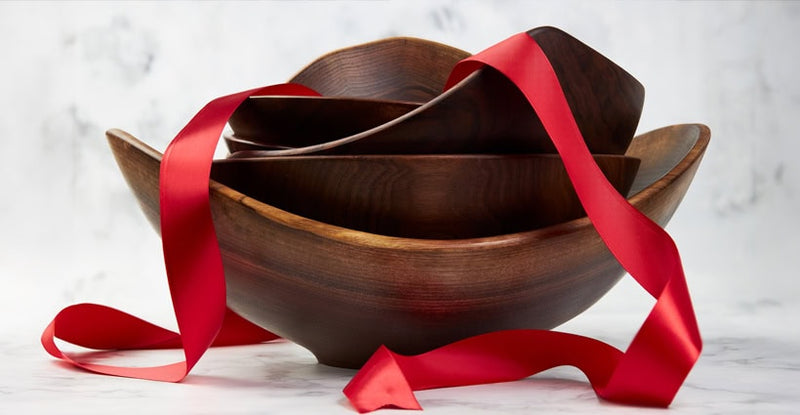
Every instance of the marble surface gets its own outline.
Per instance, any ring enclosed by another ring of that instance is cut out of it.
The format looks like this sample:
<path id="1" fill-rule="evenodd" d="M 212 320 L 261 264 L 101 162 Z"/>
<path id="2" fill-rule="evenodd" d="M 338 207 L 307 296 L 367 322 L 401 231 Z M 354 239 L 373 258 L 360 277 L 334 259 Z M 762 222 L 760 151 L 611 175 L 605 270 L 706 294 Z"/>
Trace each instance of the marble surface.
<path id="1" fill-rule="evenodd" d="M 161 150 L 203 103 L 218 95 L 284 80 L 315 57 L 333 49 L 392 35 L 420 36 L 476 52 L 516 32 L 546 24 L 564 29 L 625 67 L 646 86 L 647 96 L 639 132 L 674 123 L 703 122 L 712 128 L 712 143 L 689 193 L 668 228 L 680 248 L 706 344 L 704 353 L 670 410 L 677 413 L 796 413 L 800 394 L 797 284 L 800 196 L 799 140 L 800 86 L 795 75 L 800 53 L 790 42 L 800 37 L 800 3 L 782 2 L 443 1 L 363 2 L 0 2 L 0 148 L 5 156 L 0 166 L 3 188 L 0 211 L 0 413 L 106 413 L 114 410 L 192 413 L 353 413 L 339 392 L 353 373 L 317 365 L 310 354 L 288 343 L 211 351 L 184 384 L 168 385 L 84 374 L 51 361 L 37 344 L 39 332 L 62 307 L 81 301 L 112 305 L 160 324 L 173 324 L 158 238 L 146 223 L 114 163 L 102 134 L 108 128 L 121 127 Z M 646 412 L 598 402 L 577 371 L 559 369 L 516 383 L 422 392 L 418 397 L 427 411 L 435 413 L 550 412 Z M 595 307 L 560 329 L 595 336 L 624 348 L 652 304 L 630 281 L 624 281 Z M 135 355 L 141 361 L 169 358 L 160 354 Z"/>
<path id="2" fill-rule="evenodd" d="M 48 358 L 35 342 L 35 332 L 17 338 L 6 336 L 0 343 L 3 372 L 0 378 L 0 413 L 163 413 L 190 414 L 356 413 L 340 392 L 352 376 L 354 371 L 319 365 L 308 351 L 289 342 L 211 349 L 183 383 L 174 384 L 101 376 L 79 371 Z M 695 296 L 698 316 L 705 343 L 703 354 L 668 411 L 622 406 L 599 401 L 581 373 L 572 367 L 556 368 L 517 382 L 416 392 L 426 414 L 556 413 L 641 414 L 795 414 L 800 406 L 800 337 L 797 330 L 787 328 L 787 316 L 797 315 L 799 307 L 769 302 L 741 302 L 732 306 L 719 303 L 710 296 Z M 563 326 L 560 330 L 590 335 L 620 347 L 625 346 L 652 305 L 629 278 L 586 313 Z M 103 356 L 103 361 L 136 365 L 167 363 L 178 358 L 177 352 L 159 351 Z M 377 413 L 395 413 L 400 411 L 385 409 Z"/>

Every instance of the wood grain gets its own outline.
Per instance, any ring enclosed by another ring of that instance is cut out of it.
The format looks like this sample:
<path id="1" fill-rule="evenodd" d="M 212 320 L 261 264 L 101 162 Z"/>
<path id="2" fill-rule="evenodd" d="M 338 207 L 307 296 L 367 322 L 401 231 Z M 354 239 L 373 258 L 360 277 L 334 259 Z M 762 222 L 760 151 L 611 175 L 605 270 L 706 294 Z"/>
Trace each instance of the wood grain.
<path id="1" fill-rule="evenodd" d="M 249 99 L 231 118 L 234 137 L 249 142 L 251 149 L 261 143 L 265 146 L 261 156 L 281 156 L 307 154 L 442 154 L 465 153 L 481 154 L 536 153 L 555 153 L 555 149 L 537 116 L 516 86 L 494 69 L 485 66 L 466 78 L 446 92 L 436 95 L 419 107 L 391 120 L 381 119 L 354 107 L 348 111 L 346 99 L 331 105 L 319 105 L 319 101 L 286 97 Z M 599 53 L 560 30 L 550 27 L 542 27 L 529 32 L 546 53 L 559 79 L 577 123 L 591 152 L 598 154 L 623 154 L 636 130 L 644 101 L 644 88 L 636 79 Z M 373 59 L 363 53 L 347 55 L 347 67 L 355 73 L 379 73 L 393 70 L 391 66 L 398 63 L 384 56 L 394 54 L 425 67 L 425 56 L 416 54 L 418 49 L 405 50 L 402 46 L 381 51 L 381 58 Z M 301 70 L 306 85 L 349 82 L 347 77 L 339 79 L 334 71 L 305 74 Z M 281 99 L 295 103 L 294 112 L 274 110 Z M 439 65 L 436 70 L 442 70 L 441 77 L 446 78 L 452 68 Z M 375 102 L 373 112 L 395 104 Z M 324 127 L 310 135 L 307 129 L 316 124 Z M 302 110 L 300 104 L 313 106 L 313 110 Z M 322 79 L 311 82 L 318 77 L 335 77 L 329 81 Z M 341 95 L 347 93 L 344 89 L 335 93 Z M 345 56 L 337 55 L 337 62 Z M 259 99 L 269 102 L 257 103 Z"/>
<path id="2" fill-rule="evenodd" d="M 213 180 L 210 189 L 212 211 L 223 257 L 230 306 L 249 319 L 311 350 L 323 364 L 358 368 L 380 344 L 384 344 L 401 353 L 419 353 L 468 336 L 502 329 L 551 328 L 568 320 L 592 305 L 625 274 L 585 217 L 535 230 L 480 238 L 441 240 L 384 236 L 336 226 L 299 216 L 259 201 Z M 686 192 L 709 141 L 709 130 L 705 126 L 693 124 L 667 127 L 635 138 L 626 155 L 642 159 L 630 203 L 662 226 L 667 223 Z M 158 181 L 160 154 L 119 129 L 106 133 L 112 149 L 122 171 L 151 223 L 158 229 Z"/>
<path id="3" fill-rule="evenodd" d="M 229 122 L 236 135 L 225 135 L 227 147 L 231 153 L 250 150 L 277 150 L 311 146 L 321 144 L 369 130 L 389 122 L 419 107 L 418 103 L 347 97 L 316 97 L 258 96 L 250 98 L 243 102 Z"/>
<path id="4" fill-rule="evenodd" d="M 342 227 L 378 234 L 413 238 L 448 239 L 483 237 L 530 230 L 574 219 L 585 215 L 559 157 L 552 155 L 385 155 L 367 156 L 318 156 L 220 160 L 213 165 L 211 176 L 214 180 L 262 202 L 301 216 Z M 597 156 L 596 161 L 618 191 L 626 195 L 636 175 L 639 160 L 622 156 Z"/>
<path id="5" fill-rule="evenodd" d="M 634 136 L 639 120 L 644 102 L 644 87 L 630 74 L 603 55 L 561 30 L 551 27 L 538 27 L 527 32 L 539 45 L 547 56 L 558 78 L 573 114 L 584 138 L 589 143 L 597 142 L 603 144 L 603 149 L 590 148 L 596 153 L 621 154 L 625 152 L 629 143 L 621 137 L 629 139 Z"/>

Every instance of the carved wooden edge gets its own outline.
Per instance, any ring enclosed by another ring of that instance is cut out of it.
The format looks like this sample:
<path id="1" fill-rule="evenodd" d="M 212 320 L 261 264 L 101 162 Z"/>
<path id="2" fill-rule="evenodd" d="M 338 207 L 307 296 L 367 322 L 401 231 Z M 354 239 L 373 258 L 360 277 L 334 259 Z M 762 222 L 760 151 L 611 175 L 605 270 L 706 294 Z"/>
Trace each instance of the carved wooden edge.
<path id="1" fill-rule="evenodd" d="M 458 239 L 443 241 L 378 235 L 327 224 L 293 214 L 258 201 L 217 182 L 210 180 L 210 193 L 212 198 L 223 198 L 235 201 L 260 215 L 284 226 L 335 240 L 341 243 L 377 248 L 427 250 L 443 249 L 443 245 L 456 249 L 463 249 L 470 246 L 518 244 L 522 240 L 530 241 L 545 240 L 549 235 L 569 233 L 591 225 L 589 218 L 585 217 L 539 229 L 517 233 L 478 238 Z M 686 143 L 694 143 L 679 163 L 657 180 L 629 198 L 630 203 L 647 215 L 657 215 L 653 219 L 663 226 L 673 212 L 650 211 L 655 208 L 650 200 L 658 197 L 660 192 L 675 182 L 683 179 L 683 186 L 688 186 L 708 145 L 710 138 L 710 128 L 701 124 L 684 124 L 665 127 L 640 135 L 639 139 L 680 134 Z M 161 153 L 129 134 L 119 129 L 107 130 L 106 135 L 118 161 L 126 159 L 126 153 L 133 152 L 150 158 L 151 167 L 136 174 L 150 181 L 137 183 L 123 170 L 127 180 L 134 192 L 141 193 L 156 194 L 155 200 L 149 201 L 157 207 L 143 205 L 153 227 L 159 221 L 151 216 L 158 211 L 158 178 Z M 142 186 L 152 186 L 155 182 L 156 189 L 141 189 Z M 635 157 L 639 155 L 628 154 Z"/>

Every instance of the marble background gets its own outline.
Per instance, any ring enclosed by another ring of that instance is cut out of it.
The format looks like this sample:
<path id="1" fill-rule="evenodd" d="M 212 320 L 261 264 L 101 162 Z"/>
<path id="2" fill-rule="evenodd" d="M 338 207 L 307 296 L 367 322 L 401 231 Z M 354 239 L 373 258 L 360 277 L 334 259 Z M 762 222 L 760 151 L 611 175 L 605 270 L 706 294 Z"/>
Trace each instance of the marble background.
<path id="1" fill-rule="evenodd" d="M 124 128 L 160 150 L 205 102 L 225 93 L 283 81 L 315 57 L 333 49 L 394 35 L 423 37 L 476 52 L 512 34 L 541 25 L 559 26 L 611 58 L 638 78 L 648 90 L 639 132 L 674 123 L 701 122 L 712 128 L 712 143 L 689 193 L 668 228 L 680 248 L 703 332 L 712 341 L 706 349 L 720 353 L 761 348 L 760 340 L 769 339 L 767 357 L 740 352 L 739 360 L 755 359 L 772 368 L 792 368 L 778 377 L 787 397 L 791 395 L 786 379 L 797 381 L 799 338 L 796 328 L 783 325 L 798 318 L 796 271 L 800 266 L 797 213 L 800 208 L 799 123 L 800 87 L 795 74 L 800 57 L 800 3 L 744 1 L 717 2 L 501 1 L 436 1 L 333 2 L 174 2 L 0 3 L 0 135 L 2 191 L 0 206 L 0 335 L 8 348 L 35 346 L 39 332 L 59 309 L 71 303 L 89 301 L 113 305 L 156 322 L 173 325 L 158 239 L 142 217 L 106 146 L 103 132 L 110 127 Z M 635 285 L 626 280 L 589 312 L 596 320 L 577 320 L 567 325 L 626 343 L 652 304 Z M 748 366 L 734 366 L 712 376 L 740 376 Z M 613 328 L 598 329 L 596 322 L 620 314 Z M 54 366 L 40 376 L 64 374 Z M 36 351 L 30 361 L 48 360 Z"/>

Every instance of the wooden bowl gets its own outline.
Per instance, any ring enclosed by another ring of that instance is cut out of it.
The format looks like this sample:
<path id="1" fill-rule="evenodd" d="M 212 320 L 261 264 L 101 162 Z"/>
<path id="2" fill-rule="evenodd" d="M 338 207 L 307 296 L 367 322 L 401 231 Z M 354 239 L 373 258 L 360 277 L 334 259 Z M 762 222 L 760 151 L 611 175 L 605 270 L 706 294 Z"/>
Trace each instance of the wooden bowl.
<path id="1" fill-rule="evenodd" d="M 451 69 L 457 62 L 469 56 L 469 53 L 450 46 L 422 39 L 406 37 L 393 37 L 342 49 L 325 54 L 302 69 L 288 81 L 304 85 L 326 96 L 341 96 L 419 102 L 426 102 L 441 93 Z"/>
<path id="2" fill-rule="evenodd" d="M 373 128 L 397 118 L 440 94 L 444 87 L 451 69 L 459 61 L 469 56 L 467 52 L 442 44 L 422 39 L 407 37 L 393 37 L 333 51 L 320 57 L 302 69 L 287 82 L 304 85 L 320 93 L 323 97 L 254 97 L 255 103 L 249 102 L 239 108 L 231 122 L 237 132 L 236 136 L 226 135 L 225 140 L 231 152 L 246 150 L 282 150 L 342 138 Z"/>
<path id="3" fill-rule="evenodd" d="M 383 235 L 430 239 L 453 239 L 483 237 L 530 230 L 574 219 L 586 215 L 558 155 L 367 155 L 362 156 L 302 156 L 292 157 L 220 160 L 213 164 L 211 178 L 251 198 L 294 214 L 341 227 Z M 607 178 L 621 194 L 626 195 L 636 175 L 639 159 L 615 155 L 597 155 L 596 160 Z"/>
<path id="4" fill-rule="evenodd" d="M 237 109 L 236 116 L 229 121 L 236 134 L 227 134 L 223 137 L 230 152 L 254 150 L 288 150 L 315 145 L 358 134 L 388 123 L 419 107 L 419 103 L 348 97 L 306 97 L 270 96 L 266 97 L 251 97 Z"/>
<path id="5" fill-rule="evenodd" d="M 513 83 L 491 67 L 483 67 L 446 91 L 437 95 L 417 108 L 403 108 L 402 115 L 394 118 L 374 116 L 389 111 L 399 104 L 391 102 L 371 101 L 372 109 L 366 112 L 358 100 L 305 97 L 253 97 L 245 101 L 229 120 L 235 134 L 226 136 L 227 142 L 245 140 L 252 148 L 261 143 L 265 146 L 260 156 L 278 156 L 318 154 L 442 154 L 465 153 L 481 154 L 534 153 L 555 153 L 555 148 L 527 100 Z M 593 49 L 562 31 L 551 27 L 541 27 L 528 32 L 546 53 L 561 84 L 576 121 L 591 152 L 597 154 L 623 154 L 635 132 L 640 117 L 644 96 L 644 88 L 634 77 Z M 370 65 L 372 61 L 368 53 L 357 57 Z M 413 62 L 425 65 L 424 59 L 417 57 Z M 390 61 L 385 70 L 389 72 L 396 61 Z M 450 71 L 452 66 L 445 69 L 444 76 Z"/>
<path id="6" fill-rule="evenodd" d="M 534 328 L 548 329 L 563 323 L 588 308 L 619 280 L 624 272 L 597 235 L 588 218 L 584 217 L 535 230 L 481 238 L 438 240 L 384 236 L 331 225 L 284 211 L 259 201 L 212 180 L 210 187 L 211 205 L 225 267 L 229 307 L 258 324 L 311 350 L 322 364 L 358 368 L 383 343 L 399 353 L 419 353 L 473 335 L 504 329 Z M 662 226 L 667 223 L 687 190 L 707 146 L 710 133 L 706 126 L 694 124 L 665 127 L 634 138 L 626 155 L 642 160 L 628 201 Z M 121 169 L 151 223 L 158 229 L 158 179 L 160 154 L 122 131 L 112 130 L 106 134 Z"/>

